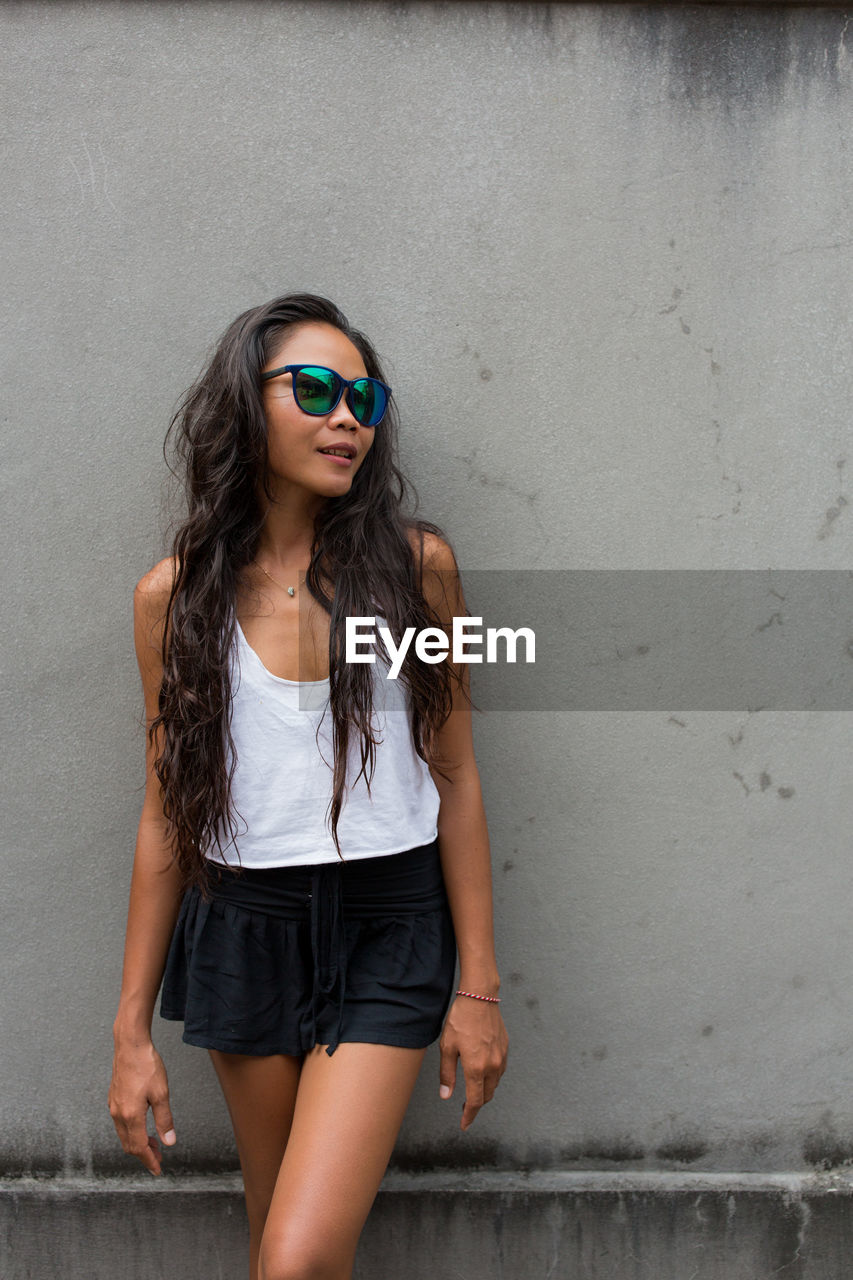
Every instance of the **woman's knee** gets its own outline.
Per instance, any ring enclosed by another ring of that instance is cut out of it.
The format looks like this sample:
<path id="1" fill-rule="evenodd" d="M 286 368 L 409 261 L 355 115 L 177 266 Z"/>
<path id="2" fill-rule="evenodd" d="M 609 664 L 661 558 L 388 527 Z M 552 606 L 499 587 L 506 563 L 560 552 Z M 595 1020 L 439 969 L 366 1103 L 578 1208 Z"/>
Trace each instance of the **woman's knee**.
<path id="1" fill-rule="evenodd" d="M 349 1280 L 352 1269 L 352 1260 L 344 1260 L 330 1249 L 328 1242 L 319 1241 L 309 1245 L 288 1240 L 283 1237 L 271 1238 L 266 1234 L 261 1243 L 259 1258 L 259 1280 Z"/>

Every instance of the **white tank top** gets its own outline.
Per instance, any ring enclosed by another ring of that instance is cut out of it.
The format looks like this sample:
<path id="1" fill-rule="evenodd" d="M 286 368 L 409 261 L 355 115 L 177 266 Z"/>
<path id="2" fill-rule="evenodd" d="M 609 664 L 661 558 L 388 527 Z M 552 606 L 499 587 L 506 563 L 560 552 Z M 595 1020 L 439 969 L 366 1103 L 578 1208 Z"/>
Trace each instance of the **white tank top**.
<path id="1" fill-rule="evenodd" d="M 247 867 L 267 867 L 340 861 L 325 817 L 332 793 L 333 748 L 328 679 L 311 682 L 295 682 L 274 675 L 265 667 L 236 622 L 236 640 L 230 656 L 232 700 L 231 730 L 237 762 L 231 786 L 240 864 Z M 369 795 L 364 777 L 351 784 L 360 764 L 358 735 L 351 734 L 347 785 L 337 833 L 345 860 L 390 854 L 429 843 L 436 838 L 439 795 L 426 764 L 415 752 L 411 738 L 406 689 L 400 680 L 389 680 L 379 653 L 373 671 L 374 726 L 379 739 Z M 233 839 L 222 837 L 224 858 L 214 844 L 207 854 L 214 861 L 237 865 Z"/>

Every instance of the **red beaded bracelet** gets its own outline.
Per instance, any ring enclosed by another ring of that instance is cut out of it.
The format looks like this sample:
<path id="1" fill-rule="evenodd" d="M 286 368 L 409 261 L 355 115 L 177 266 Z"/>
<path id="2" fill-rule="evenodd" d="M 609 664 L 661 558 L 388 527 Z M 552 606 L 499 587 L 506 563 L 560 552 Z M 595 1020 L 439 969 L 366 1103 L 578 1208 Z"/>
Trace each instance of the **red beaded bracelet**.
<path id="1" fill-rule="evenodd" d="M 501 1002 L 501 998 L 487 995 L 481 995 L 459 989 L 456 991 L 456 995 L 464 995 L 476 999 L 491 1002 Z"/>

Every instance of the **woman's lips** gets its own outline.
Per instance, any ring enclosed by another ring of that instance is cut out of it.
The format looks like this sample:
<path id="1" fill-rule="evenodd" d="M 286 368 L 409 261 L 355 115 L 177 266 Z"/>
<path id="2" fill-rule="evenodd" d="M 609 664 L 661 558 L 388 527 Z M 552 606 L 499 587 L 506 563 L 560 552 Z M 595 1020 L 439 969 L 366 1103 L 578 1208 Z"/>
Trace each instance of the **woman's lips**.
<path id="1" fill-rule="evenodd" d="M 322 449 L 318 451 L 324 456 L 328 458 L 334 463 L 347 468 L 351 467 L 354 459 L 352 457 L 328 452 Z"/>

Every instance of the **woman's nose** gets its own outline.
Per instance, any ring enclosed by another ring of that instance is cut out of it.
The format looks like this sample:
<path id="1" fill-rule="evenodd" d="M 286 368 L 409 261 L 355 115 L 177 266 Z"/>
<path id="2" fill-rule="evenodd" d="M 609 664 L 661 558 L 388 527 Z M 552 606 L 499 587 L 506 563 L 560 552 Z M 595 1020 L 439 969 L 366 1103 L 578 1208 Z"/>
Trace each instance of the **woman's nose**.
<path id="1" fill-rule="evenodd" d="M 349 429 L 357 429 L 359 425 L 346 402 L 346 395 L 344 395 L 330 415 L 330 425 L 345 427 Z"/>

